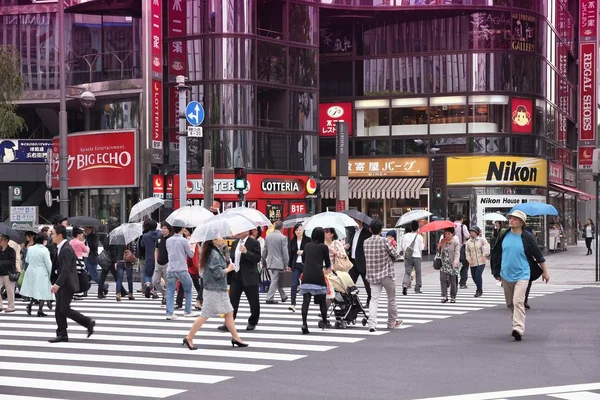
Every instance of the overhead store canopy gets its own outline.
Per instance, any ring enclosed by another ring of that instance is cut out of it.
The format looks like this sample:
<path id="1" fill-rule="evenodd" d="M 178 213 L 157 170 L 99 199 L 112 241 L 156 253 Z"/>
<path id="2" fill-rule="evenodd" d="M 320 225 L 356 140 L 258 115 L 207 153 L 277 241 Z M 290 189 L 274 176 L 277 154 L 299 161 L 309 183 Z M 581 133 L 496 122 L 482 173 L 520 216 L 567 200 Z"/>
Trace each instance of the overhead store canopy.
<path id="1" fill-rule="evenodd" d="M 418 199 L 422 188 L 425 184 L 427 180 L 426 178 L 370 178 L 366 179 L 349 179 L 349 199 L 402 199 L 413 198 Z M 336 199 L 336 179 L 328 179 L 321 182 L 321 194 L 324 199 Z"/>

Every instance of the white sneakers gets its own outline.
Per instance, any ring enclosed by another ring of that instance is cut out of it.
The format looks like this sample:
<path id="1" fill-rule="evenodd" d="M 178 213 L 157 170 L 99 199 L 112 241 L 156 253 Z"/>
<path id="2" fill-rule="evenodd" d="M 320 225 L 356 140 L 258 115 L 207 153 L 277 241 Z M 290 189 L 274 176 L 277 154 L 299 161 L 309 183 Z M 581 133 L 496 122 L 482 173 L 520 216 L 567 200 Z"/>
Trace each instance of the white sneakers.
<path id="1" fill-rule="evenodd" d="M 167 315 L 166 318 L 168 320 L 173 320 L 177 319 L 177 315 L 175 314 L 170 314 L 172 315 Z"/>
<path id="2" fill-rule="evenodd" d="M 293 305 L 289 306 L 288 308 L 290 311 L 294 312 L 296 311 L 296 307 Z"/>
<path id="3" fill-rule="evenodd" d="M 184 313 L 184 317 L 189 318 L 197 317 L 200 316 L 200 313 L 191 312 L 189 313 Z"/>

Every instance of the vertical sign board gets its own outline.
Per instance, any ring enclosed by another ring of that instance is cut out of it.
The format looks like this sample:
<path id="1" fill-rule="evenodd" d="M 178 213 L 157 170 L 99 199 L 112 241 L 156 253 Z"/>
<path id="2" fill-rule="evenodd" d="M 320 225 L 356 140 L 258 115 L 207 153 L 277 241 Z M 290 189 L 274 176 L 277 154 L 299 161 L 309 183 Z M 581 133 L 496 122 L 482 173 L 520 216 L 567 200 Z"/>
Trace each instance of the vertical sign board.
<path id="1" fill-rule="evenodd" d="M 580 0 L 579 15 L 579 40 L 580 44 L 579 59 L 579 114 L 578 118 L 579 130 L 579 152 L 580 156 L 583 154 L 587 155 L 596 144 L 597 126 L 597 97 L 596 92 L 597 88 L 596 71 L 597 44 L 598 6 L 598 0 Z M 589 159 L 585 159 L 579 158 L 579 169 L 591 169 L 591 153 Z"/>
<path id="2" fill-rule="evenodd" d="M 187 76 L 187 60 L 186 41 L 182 40 L 186 36 L 187 8 L 187 0 L 168 0 L 167 36 L 170 38 L 177 38 L 177 40 L 168 43 L 168 48 L 167 52 L 168 56 L 168 70 L 169 80 L 173 81 L 177 75 Z M 172 87 L 169 91 L 169 117 L 167 121 L 168 127 L 178 129 L 179 117 L 179 94 L 176 87 Z M 179 137 L 177 131 L 170 133 L 168 141 L 169 145 L 169 159 L 171 163 L 177 163 L 179 159 Z M 180 106 L 185 107 L 185 104 Z"/>
<path id="3" fill-rule="evenodd" d="M 344 207 L 348 204 L 349 196 L 348 162 L 349 158 L 349 140 L 348 123 L 344 122 L 336 122 L 336 148 L 337 152 L 336 165 L 336 187 L 338 206 L 339 207 L 341 203 Z"/>
<path id="4" fill-rule="evenodd" d="M 163 163 L 163 89 L 162 85 L 163 75 L 163 64 L 162 3 L 163 0 L 150 0 L 149 20 L 150 28 L 150 50 L 148 56 L 150 60 L 151 79 L 150 84 L 150 100 L 151 118 L 150 127 L 153 158 L 153 163 Z"/>

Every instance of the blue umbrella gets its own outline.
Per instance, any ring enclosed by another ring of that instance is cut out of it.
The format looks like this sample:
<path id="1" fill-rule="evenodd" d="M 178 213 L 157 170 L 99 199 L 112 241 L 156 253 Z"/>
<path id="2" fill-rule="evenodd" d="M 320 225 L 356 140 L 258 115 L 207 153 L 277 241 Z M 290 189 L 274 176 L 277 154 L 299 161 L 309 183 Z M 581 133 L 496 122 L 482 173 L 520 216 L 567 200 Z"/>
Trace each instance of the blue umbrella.
<path id="1" fill-rule="evenodd" d="M 529 216 L 540 216 L 544 215 L 557 216 L 558 212 L 554 206 L 545 203 L 535 202 L 527 202 L 515 206 L 510 210 L 509 214 L 514 211 L 519 210 L 523 212 Z"/>

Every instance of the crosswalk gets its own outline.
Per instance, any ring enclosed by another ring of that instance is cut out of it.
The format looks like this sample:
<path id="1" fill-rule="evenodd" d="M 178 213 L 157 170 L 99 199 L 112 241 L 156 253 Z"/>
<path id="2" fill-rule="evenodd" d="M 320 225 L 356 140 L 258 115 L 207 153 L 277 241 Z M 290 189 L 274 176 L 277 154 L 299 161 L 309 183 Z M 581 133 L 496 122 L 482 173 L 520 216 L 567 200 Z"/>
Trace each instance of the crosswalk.
<path id="1" fill-rule="evenodd" d="M 428 398 L 419 400 L 515 400 L 554 400 L 558 399 L 569 400 L 600 400 L 600 382 L 594 383 L 545 387 L 510 390 L 495 392 L 473 393 L 467 394 Z"/>
<path id="2" fill-rule="evenodd" d="M 158 300 L 151 300 L 138 296 L 135 301 L 88 298 L 73 303 L 74 308 L 97 321 L 96 332 L 89 340 L 84 329 L 73 323 L 69 327 L 70 342 L 51 344 L 46 341 L 54 336 L 56 326 L 53 316 L 42 318 L 26 316 L 24 304 L 18 304 L 19 312 L 0 315 L 0 398 L 20 400 L 43 399 L 71 399 L 90 398 L 99 400 L 126 397 L 162 399 L 198 389 L 198 385 L 214 384 L 302 359 L 312 355 L 389 334 L 402 334 L 385 329 L 386 303 L 379 303 L 380 323 L 376 332 L 370 333 L 360 322 L 345 329 L 319 330 L 316 325 L 319 319 L 317 307 L 312 304 L 309 316 L 310 335 L 301 335 L 301 312 L 292 313 L 285 304 L 265 305 L 265 295 L 261 293 L 261 317 L 256 331 L 240 331 L 241 338 L 251 345 L 247 349 L 231 348 L 230 335 L 216 329 L 223 321 L 219 319 L 210 319 L 197 334 L 195 341 L 200 350 L 192 352 L 181 346 L 183 338 L 188 332 L 194 319 L 182 318 L 168 322 Z M 493 285 L 486 287 L 484 297 L 473 298 L 473 290 L 460 291 L 455 304 L 440 304 L 439 285 L 423 286 L 424 294 L 403 296 L 399 287 L 397 298 L 400 318 L 404 321 L 402 330 L 504 304 L 502 289 Z M 533 285 L 531 298 L 575 289 L 581 286 L 567 286 Z M 237 327 L 243 329 L 250 313 L 248 305 L 243 298 L 238 315 Z M 366 294 L 360 293 L 364 303 Z"/>

